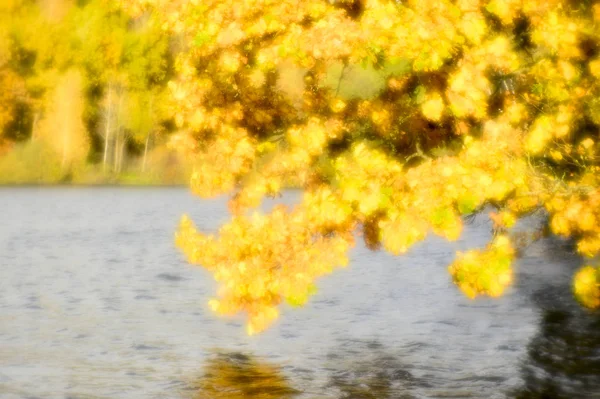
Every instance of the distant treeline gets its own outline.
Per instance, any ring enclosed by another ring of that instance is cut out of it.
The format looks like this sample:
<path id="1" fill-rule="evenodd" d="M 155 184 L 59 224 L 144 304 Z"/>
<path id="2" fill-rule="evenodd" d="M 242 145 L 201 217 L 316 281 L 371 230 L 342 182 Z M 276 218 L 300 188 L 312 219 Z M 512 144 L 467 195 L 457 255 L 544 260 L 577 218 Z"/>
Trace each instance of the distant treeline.
<path id="1" fill-rule="evenodd" d="M 176 131 L 170 110 L 167 83 L 173 76 L 175 57 L 182 45 L 178 38 L 167 35 L 149 14 L 132 19 L 106 0 L 1 0 L 0 5 L 0 184 L 69 182 L 80 183 L 172 184 L 187 182 L 189 163 L 168 144 Z"/>

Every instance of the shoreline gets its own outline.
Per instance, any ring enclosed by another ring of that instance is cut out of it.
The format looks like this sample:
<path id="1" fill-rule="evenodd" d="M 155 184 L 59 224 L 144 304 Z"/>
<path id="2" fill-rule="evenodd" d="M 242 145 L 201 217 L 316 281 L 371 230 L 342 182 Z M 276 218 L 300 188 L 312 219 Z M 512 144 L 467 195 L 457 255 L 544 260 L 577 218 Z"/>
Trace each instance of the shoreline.
<path id="1" fill-rule="evenodd" d="M 75 188 L 189 188 L 189 185 L 185 184 L 154 184 L 150 183 L 146 184 L 110 183 L 6 183 L 8 184 L 0 183 L 0 189 L 15 188 L 66 188 L 70 187 Z"/>

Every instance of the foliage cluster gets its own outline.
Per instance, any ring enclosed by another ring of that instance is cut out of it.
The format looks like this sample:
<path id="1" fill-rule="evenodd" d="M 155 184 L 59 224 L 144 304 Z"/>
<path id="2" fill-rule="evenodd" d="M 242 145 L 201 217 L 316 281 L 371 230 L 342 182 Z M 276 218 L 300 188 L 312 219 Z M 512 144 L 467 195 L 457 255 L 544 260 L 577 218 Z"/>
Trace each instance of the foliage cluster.
<path id="1" fill-rule="evenodd" d="M 548 0 L 442 0 L 433 2 L 374 0 L 292 0 L 196 1 L 137 0 L 120 3 L 132 16 L 157 15 L 162 29 L 183 43 L 175 62 L 177 75 L 168 83 L 176 125 L 182 131 L 177 145 L 198 159 L 191 181 L 192 191 L 203 197 L 230 193 L 232 218 L 216 235 L 200 233 L 185 216 L 176 240 L 191 262 L 209 268 L 223 287 L 210 305 L 220 313 L 248 312 L 248 333 L 260 332 L 276 318 L 281 301 L 302 305 L 314 291 L 314 279 L 347 262 L 347 252 L 359 230 L 370 248 L 401 254 L 432 233 L 453 241 L 460 238 L 465 217 L 494 207 L 495 236 L 487 248 L 459 255 L 449 268 L 453 279 L 468 296 L 501 294 L 513 279 L 512 262 L 523 248 L 512 232 L 515 221 L 541 209 L 548 213 L 548 232 L 575 240 L 579 253 L 593 259 L 600 250 L 599 130 L 600 114 L 600 4 L 588 1 Z M 600 269 L 591 265 L 575 275 L 574 293 L 585 306 L 596 307 L 600 302 Z M 296 181 L 304 193 L 301 203 L 293 208 L 277 207 L 270 213 L 251 212 L 267 196 L 276 195 L 288 181 Z M 542 230 L 533 232 L 529 240 L 542 236 Z M 289 83 L 290 76 L 299 78 L 295 85 Z"/>

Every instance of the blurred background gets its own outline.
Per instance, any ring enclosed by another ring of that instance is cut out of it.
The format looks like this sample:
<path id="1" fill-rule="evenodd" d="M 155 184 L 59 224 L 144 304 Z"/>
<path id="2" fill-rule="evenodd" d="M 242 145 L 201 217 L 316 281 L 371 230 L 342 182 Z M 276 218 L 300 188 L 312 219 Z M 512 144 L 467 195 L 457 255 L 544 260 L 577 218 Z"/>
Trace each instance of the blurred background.
<path id="1" fill-rule="evenodd" d="M 143 14 L 133 19 L 110 1 L 103 0 L 1 0 L 0 5 L 0 148 L 0 184 L 134 184 L 141 185 L 188 184 L 192 161 L 179 151 L 184 136 L 176 127 L 177 104 L 172 104 L 168 83 L 174 76 L 176 55 L 187 49 L 184 39 L 176 34 L 165 32 L 151 14 Z M 338 62 L 329 68 L 324 84 L 334 89 L 344 98 L 371 98 L 382 90 L 389 75 L 407 69 L 407 64 L 391 64 L 380 70 L 369 67 L 345 67 Z M 304 85 L 304 70 L 290 64 L 282 64 L 279 68 L 278 88 L 294 102 L 301 102 Z"/>
<path id="2" fill-rule="evenodd" d="M 109 2 L 101 0 L 78 1 L 64 0 L 3 0 L 0 5 L 0 140 L 0 183 L 69 183 L 184 184 L 188 171 L 185 160 L 169 148 L 169 139 L 175 131 L 165 94 L 166 84 L 173 72 L 173 61 L 178 42 L 167 35 L 147 17 L 133 21 Z"/>

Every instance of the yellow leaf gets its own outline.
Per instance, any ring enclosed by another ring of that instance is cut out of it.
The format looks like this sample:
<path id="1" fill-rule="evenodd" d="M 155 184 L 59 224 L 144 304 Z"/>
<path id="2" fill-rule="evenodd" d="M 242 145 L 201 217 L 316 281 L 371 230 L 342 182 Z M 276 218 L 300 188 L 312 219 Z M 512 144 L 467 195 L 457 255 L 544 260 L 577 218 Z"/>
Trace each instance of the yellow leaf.
<path id="1" fill-rule="evenodd" d="M 589 149 L 590 148 L 594 145 L 594 141 L 590 138 L 585 138 L 581 143 L 581 144 L 585 149 Z"/>
<path id="2" fill-rule="evenodd" d="M 589 308 L 596 308 L 600 307 L 600 269 L 590 266 L 585 266 L 578 271 L 574 277 L 573 282 L 573 289 L 575 296 L 580 303 Z"/>
<path id="3" fill-rule="evenodd" d="M 342 112 L 346 107 L 346 103 L 342 100 L 340 99 L 336 99 L 330 106 L 333 112 L 338 113 Z"/>
<path id="4" fill-rule="evenodd" d="M 421 106 L 422 114 L 428 119 L 434 121 L 439 121 L 441 118 L 445 107 L 443 100 L 438 92 L 434 92 L 436 93 L 429 94 L 426 99 Z"/>

